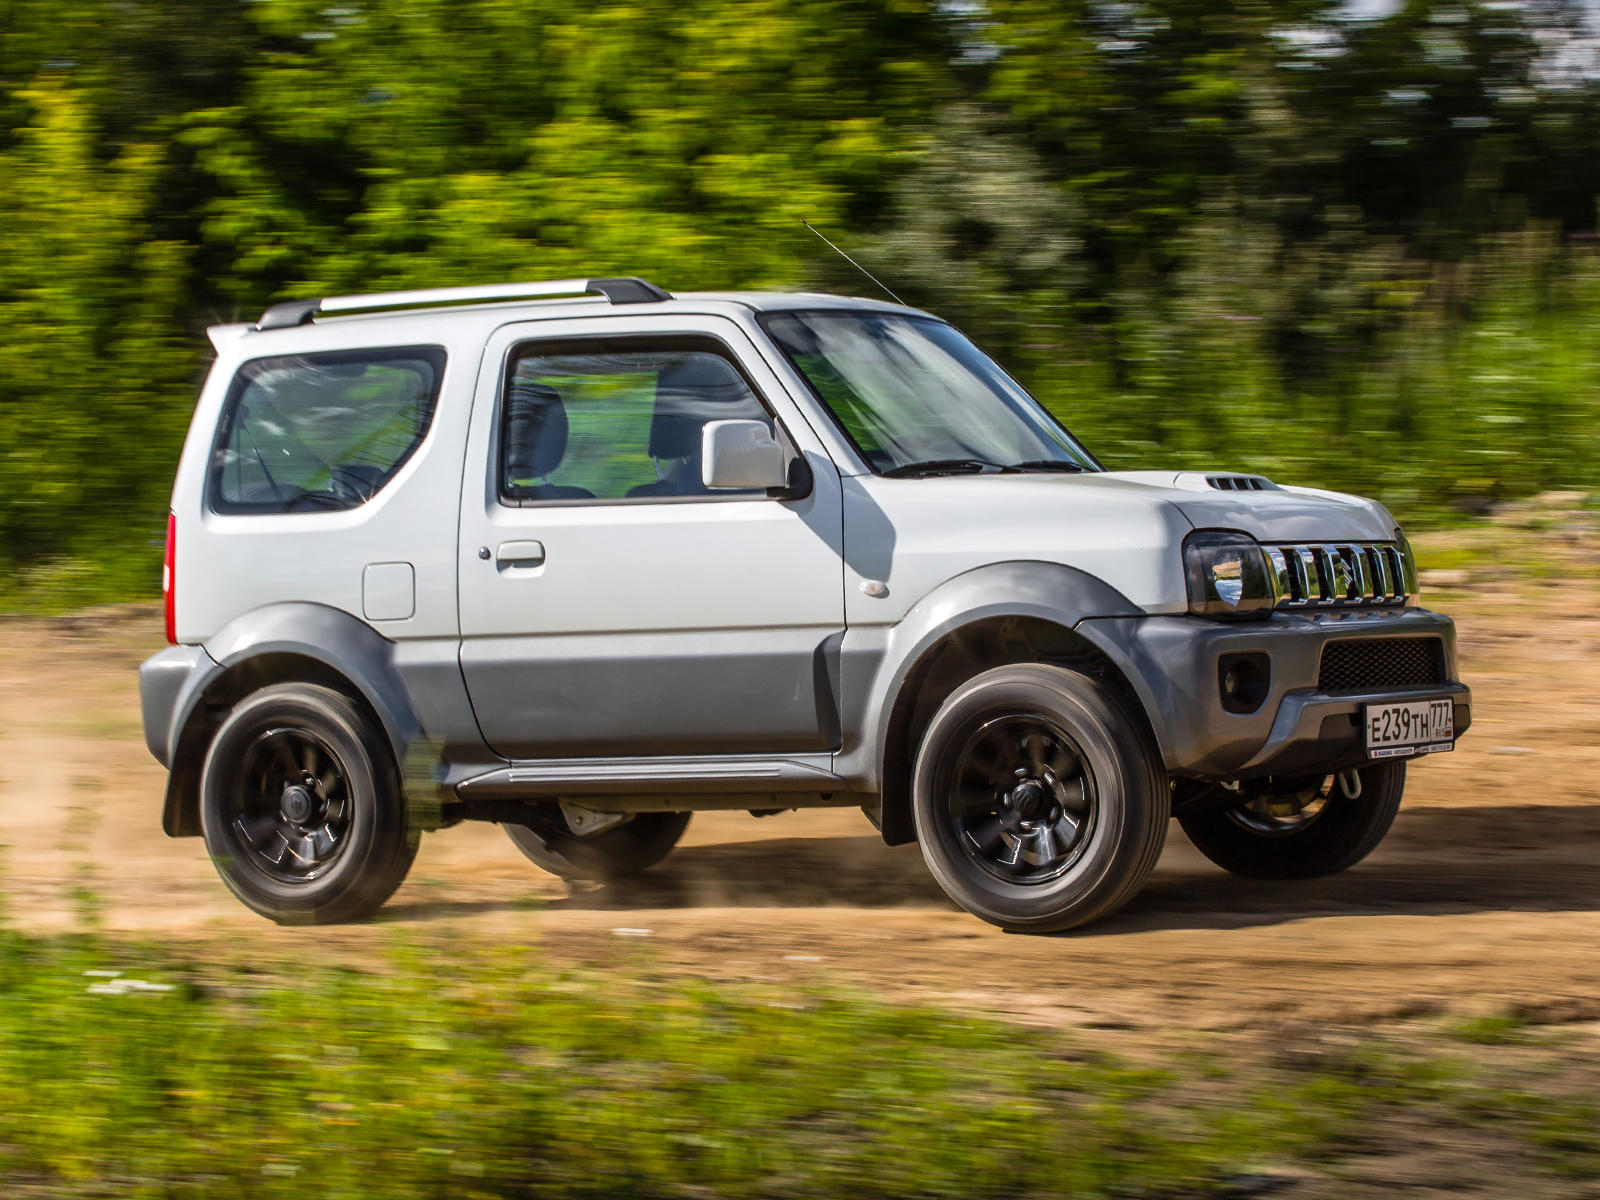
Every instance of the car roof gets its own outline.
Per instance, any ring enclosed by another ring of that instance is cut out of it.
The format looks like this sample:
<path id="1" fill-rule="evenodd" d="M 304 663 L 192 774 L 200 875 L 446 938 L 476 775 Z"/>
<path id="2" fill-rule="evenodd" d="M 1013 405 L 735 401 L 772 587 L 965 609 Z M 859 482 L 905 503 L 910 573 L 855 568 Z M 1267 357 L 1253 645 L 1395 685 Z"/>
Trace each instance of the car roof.
<path id="1" fill-rule="evenodd" d="M 923 315 L 930 315 L 903 304 L 865 297 L 850 297 L 827 293 L 809 292 L 706 291 L 674 293 L 674 298 L 680 300 L 738 303 L 760 312 L 826 309 L 853 309 Z"/>

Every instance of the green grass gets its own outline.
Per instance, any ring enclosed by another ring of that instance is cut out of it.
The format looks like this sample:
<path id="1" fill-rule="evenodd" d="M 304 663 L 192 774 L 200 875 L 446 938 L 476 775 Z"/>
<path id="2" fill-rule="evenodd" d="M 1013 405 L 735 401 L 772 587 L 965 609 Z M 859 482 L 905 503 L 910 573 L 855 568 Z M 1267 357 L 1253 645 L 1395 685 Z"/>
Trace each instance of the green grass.
<path id="1" fill-rule="evenodd" d="M 927 1007 L 898 1007 L 835 991 L 737 986 L 657 977 L 643 948 L 630 971 L 558 970 L 531 949 L 441 938 L 426 946 L 399 936 L 361 967 L 245 959 L 246 949 L 181 949 L 84 935 L 49 939 L 0 932 L 0 1194 L 81 1197 L 696 1197 L 1171 1197 L 1225 1194 L 1234 1178 L 1381 1148 L 1386 1111 L 1423 1110 L 1444 1121 L 1513 1130 L 1529 1159 L 1564 1175 L 1591 1175 L 1600 1161 L 1590 1102 L 1472 1083 L 1463 1062 L 1368 1041 L 1317 1042 L 1271 1067 L 1191 1048 L 1171 1054 L 1159 1070 L 1086 1050 L 1064 1035 Z M 1445 1031 L 1460 1039 L 1498 1043 L 1500 1029 L 1474 1025 Z"/>
<path id="2" fill-rule="evenodd" d="M 1483 1045 L 1502 1045 L 1519 1043 L 1525 1040 L 1526 1021 L 1514 1015 L 1490 1015 L 1465 1019 L 1447 1028 L 1448 1035 L 1465 1042 Z"/>
<path id="3" fill-rule="evenodd" d="M 31 1186 L 68 1196 L 408 1197 L 591 1196 L 1082 1196 L 1205 1193 L 1265 1160 L 1307 1148 L 1311 1135 L 1289 1117 L 1305 1099 L 1355 1119 L 1377 1093 L 1335 1075 L 1215 1103 L 1217 1083 L 1079 1053 L 1061 1037 L 986 1020 L 820 992 L 770 992 L 645 977 L 556 971 L 527 948 L 395 947 L 372 969 L 207 967 L 166 950 L 81 939 L 45 940 L 6 934 L 0 938 L 0 1181 L 9 1195 Z"/>

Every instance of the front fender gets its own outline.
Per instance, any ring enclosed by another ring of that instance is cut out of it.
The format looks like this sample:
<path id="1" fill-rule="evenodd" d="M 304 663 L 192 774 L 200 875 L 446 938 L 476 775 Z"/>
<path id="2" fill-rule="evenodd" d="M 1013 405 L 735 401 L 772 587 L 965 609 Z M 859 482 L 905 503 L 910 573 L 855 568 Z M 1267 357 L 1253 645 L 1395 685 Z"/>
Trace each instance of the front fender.
<path id="1" fill-rule="evenodd" d="M 897 624 L 887 627 L 853 627 L 845 633 L 841 659 L 841 690 L 845 698 L 860 697 L 846 723 L 847 736 L 835 768 L 864 792 L 885 790 L 887 750 L 895 703 L 920 660 L 946 637 L 964 626 L 995 617 L 1037 618 L 1069 630 L 1084 619 L 1105 616 L 1141 616 L 1144 612 L 1118 590 L 1086 572 L 1063 564 L 1041 561 L 1014 561 L 982 566 L 952 578 L 920 599 Z"/>

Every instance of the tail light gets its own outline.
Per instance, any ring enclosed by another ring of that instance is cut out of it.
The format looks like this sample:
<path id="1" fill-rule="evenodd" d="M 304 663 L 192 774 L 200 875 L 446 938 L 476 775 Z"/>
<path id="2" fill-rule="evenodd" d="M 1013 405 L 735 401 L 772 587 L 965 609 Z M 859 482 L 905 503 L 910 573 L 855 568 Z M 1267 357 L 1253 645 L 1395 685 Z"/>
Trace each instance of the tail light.
<path id="1" fill-rule="evenodd" d="M 175 613 L 175 545 L 176 537 L 175 514 L 169 513 L 167 527 L 162 580 L 166 640 L 172 645 L 177 645 Z"/>

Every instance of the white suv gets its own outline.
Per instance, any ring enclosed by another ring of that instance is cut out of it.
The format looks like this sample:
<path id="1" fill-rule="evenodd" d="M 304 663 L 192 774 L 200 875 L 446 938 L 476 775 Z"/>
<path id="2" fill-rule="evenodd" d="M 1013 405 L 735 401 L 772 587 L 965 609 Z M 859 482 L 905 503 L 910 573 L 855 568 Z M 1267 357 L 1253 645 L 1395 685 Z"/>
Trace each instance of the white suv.
<path id="1" fill-rule="evenodd" d="M 609 877 L 645 869 L 668 855 L 695 810 L 861 806 L 891 844 L 917 840 L 939 883 L 970 912 L 1013 930 L 1060 930 L 1113 912 L 1140 888 L 1160 852 L 1170 814 L 1217 864 L 1247 876 L 1310 877 L 1350 867 L 1382 839 L 1401 799 L 1406 757 L 1450 748 L 1471 717 L 1448 618 L 1419 609 L 1410 547 L 1379 503 L 1235 474 L 1108 471 L 996 364 L 946 322 L 901 306 L 815 294 L 669 294 L 639 279 L 593 279 L 336 298 L 274 306 L 257 323 L 211 329 L 218 356 L 196 410 L 173 490 L 166 590 L 169 648 L 141 668 L 147 743 L 170 772 L 163 826 L 171 836 L 203 835 L 225 882 L 247 906 L 278 921 L 341 921 L 368 915 L 399 886 L 423 832 L 462 820 L 498 821 L 536 864 L 567 877 Z"/>

